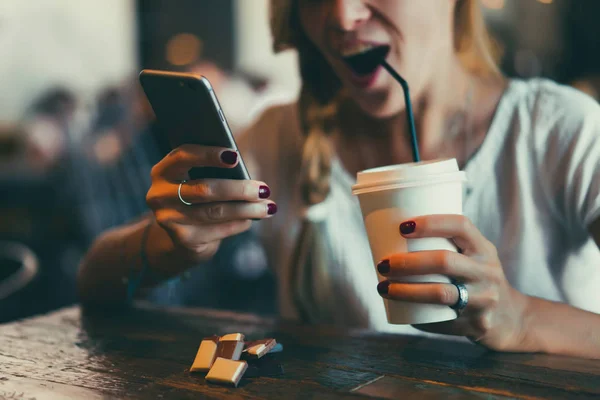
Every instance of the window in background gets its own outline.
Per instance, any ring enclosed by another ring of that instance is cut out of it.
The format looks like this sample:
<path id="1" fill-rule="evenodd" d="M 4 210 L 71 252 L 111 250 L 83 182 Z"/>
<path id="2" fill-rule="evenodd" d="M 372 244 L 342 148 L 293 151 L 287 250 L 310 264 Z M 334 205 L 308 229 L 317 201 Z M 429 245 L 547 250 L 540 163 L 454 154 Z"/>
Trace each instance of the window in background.
<path id="1" fill-rule="evenodd" d="M 136 68 L 135 14 L 133 0 L 104 0 L 100 2 L 63 0 L 39 0 L 15 1 L 0 1 L 0 80 L 0 121 L 17 121 L 22 118 L 27 108 L 40 96 L 48 90 L 57 87 L 62 87 L 76 93 L 78 97 L 93 96 L 105 86 L 119 81 L 131 75 Z"/>

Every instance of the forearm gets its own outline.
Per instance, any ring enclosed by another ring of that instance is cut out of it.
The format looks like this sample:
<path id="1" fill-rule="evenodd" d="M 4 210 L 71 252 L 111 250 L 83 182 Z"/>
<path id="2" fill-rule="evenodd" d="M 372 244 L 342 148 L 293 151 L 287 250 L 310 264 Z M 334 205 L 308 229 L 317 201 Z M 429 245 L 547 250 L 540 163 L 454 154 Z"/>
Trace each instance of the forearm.
<path id="1" fill-rule="evenodd" d="M 148 262 L 148 273 L 142 282 L 142 286 L 149 286 L 159 282 L 156 277 L 166 279 L 175 275 L 194 265 L 195 261 L 186 251 L 176 248 L 167 233 L 149 216 L 142 220 L 109 231 L 99 237 L 92 246 L 81 263 L 78 274 L 78 289 L 80 300 L 85 304 L 105 305 L 105 306 L 121 304 L 126 300 L 128 283 L 132 272 L 137 276 L 142 268 L 142 242 L 145 229 L 151 224 L 147 233 L 144 249 Z"/>
<path id="2" fill-rule="evenodd" d="M 526 337 L 525 342 L 526 351 L 547 353 L 577 357 L 600 359 L 600 315 L 578 309 L 568 305 L 532 297 L 528 297 L 528 302 L 525 320 Z"/>

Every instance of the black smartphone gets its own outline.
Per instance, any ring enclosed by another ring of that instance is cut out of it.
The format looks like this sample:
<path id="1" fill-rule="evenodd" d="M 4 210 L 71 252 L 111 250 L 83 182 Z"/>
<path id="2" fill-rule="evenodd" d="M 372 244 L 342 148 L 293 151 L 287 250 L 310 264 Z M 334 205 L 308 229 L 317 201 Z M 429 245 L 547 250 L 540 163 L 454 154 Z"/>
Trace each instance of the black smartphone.
<path id="1" fill-rule="evenodd" d="M 140 83 L 155 114 L 159 131 L 166 136 L 172 149 L 184 144 L 193 144 L 231 148 L 239 152 L 239 164 L 234 168 L 199 167 L 191 169 L 189 173 L 191 179 L 205 179 L 209 178 L 242 180 L 250 177 L 234 139 L 216 95 L 208 79 L 199 75 L 146 69 L 141 71 L 139 77 Z"/>

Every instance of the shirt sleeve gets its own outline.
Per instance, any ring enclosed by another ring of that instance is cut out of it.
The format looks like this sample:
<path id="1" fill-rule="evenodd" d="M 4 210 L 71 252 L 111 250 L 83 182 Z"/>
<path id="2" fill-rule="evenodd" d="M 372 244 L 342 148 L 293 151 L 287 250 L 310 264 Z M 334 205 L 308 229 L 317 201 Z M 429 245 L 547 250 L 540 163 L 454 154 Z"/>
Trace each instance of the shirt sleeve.
<path id="1" fill-rule="evenodd" d="M 538 167 L 551 200 L 563 218 L 570 232 L 589 235 L 588 229 L 592 222 L 600 217 L 600 105 L 588 96 L 569 88 L 562 88 L 559 96 L 542 90 L 537 101 L 535 116 L 540 119 L 536 134 L 536 152 L 540 155 Z"/>

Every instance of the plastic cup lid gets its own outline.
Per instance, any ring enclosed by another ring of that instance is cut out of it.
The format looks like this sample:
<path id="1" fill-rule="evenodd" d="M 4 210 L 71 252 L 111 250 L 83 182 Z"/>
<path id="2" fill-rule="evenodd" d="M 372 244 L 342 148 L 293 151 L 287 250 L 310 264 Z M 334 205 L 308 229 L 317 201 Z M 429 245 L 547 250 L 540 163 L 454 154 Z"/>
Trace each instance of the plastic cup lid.
<path id="1" fill-rule="evenodd" d="M 466 176 L 464 172 L 460 171 L 456 159 L 437 159 L 420 162 L 386 166 L 362 171 L 357 174 L 357 183 L 352 187 L 354 195 L 372 191 L 386 190 L 400 187 L 413 186 L 429 183 L 438 183 L 444 181 L 466 180 Z"/>

